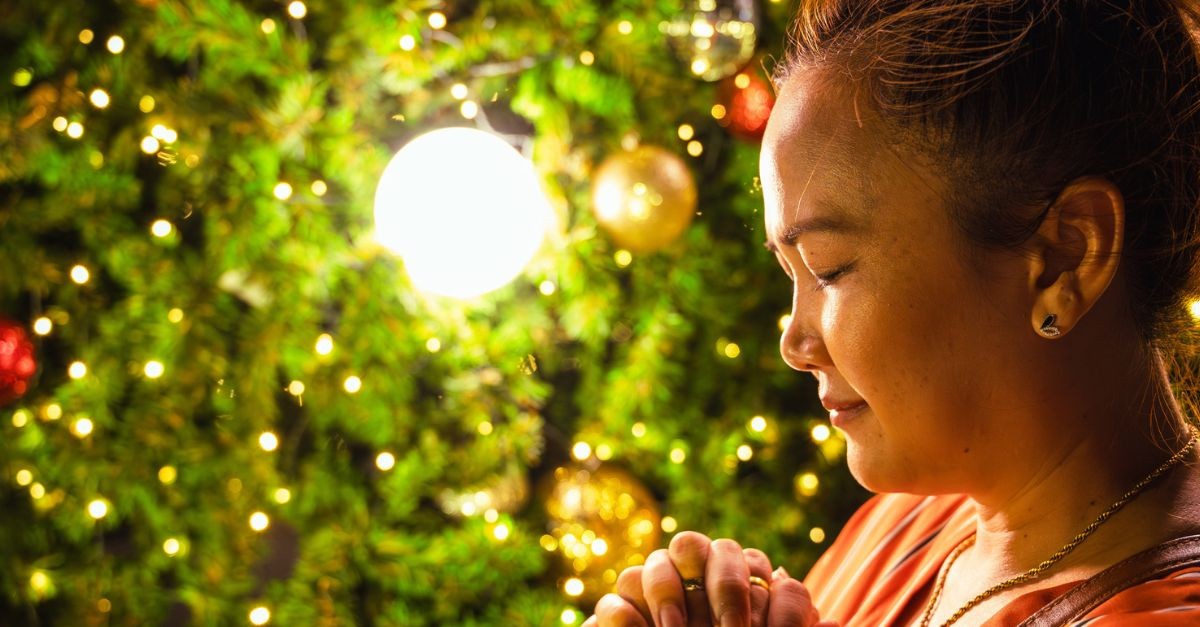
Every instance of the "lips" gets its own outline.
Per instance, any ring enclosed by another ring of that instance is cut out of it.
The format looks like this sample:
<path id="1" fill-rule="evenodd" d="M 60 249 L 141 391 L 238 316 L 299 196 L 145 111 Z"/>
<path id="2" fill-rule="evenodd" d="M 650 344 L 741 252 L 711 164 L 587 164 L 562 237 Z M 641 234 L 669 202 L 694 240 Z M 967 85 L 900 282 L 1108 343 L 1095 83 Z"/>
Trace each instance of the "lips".
<path id="1" fill-rule="evenodd" d="M 842 400 L 829 397 L 821 397 L 821 405 L 828 411 L 837 411 L 842 412 L 853 409 L 866 404 L 863 399 L 848 399 Z"/>

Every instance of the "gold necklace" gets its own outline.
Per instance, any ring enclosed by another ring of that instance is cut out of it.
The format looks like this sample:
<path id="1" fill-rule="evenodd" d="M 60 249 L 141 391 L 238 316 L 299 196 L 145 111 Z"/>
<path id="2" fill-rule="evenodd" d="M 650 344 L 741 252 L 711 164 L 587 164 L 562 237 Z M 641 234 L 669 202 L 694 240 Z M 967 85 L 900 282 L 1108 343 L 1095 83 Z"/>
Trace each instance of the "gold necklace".
<path id="1" fill-rule="evenodd" d="M 1103 512 L 1068 543 L 1034 568 L 994 585 L 977 595 L 956 611 L 941 627 L 947 627 L 953 624 L 967 612 L 983 601 L 999 592 L 1036 578 L 1046 571 L 1072 551 L 1105 522 L 1155 480 L 1179 463 L 1197 442 L 1197 432 L 1191 428 L 1191 437 L 1181 449 L 1123 495 Z M 920 626 L 928 627 L 938 604 L 948 572 L 954 561 L 964 552 L 974 544 L 976 536 L 972 535 L 955 548 L 940 570 L 931 599 L 923 615 Z"/>

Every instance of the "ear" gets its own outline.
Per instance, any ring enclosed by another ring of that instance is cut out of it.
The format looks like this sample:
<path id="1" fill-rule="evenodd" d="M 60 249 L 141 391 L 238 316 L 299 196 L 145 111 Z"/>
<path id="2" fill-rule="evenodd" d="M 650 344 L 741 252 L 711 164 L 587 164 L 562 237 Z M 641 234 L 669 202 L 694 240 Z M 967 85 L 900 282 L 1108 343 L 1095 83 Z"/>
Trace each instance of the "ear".
<path id="1" fill-rule="evenodd" d="M 1097 177 L 1084 177 L 1071 182 L 1059 194 L 1033 238 L 1038 243 L 1030 259 L 1029 287 L 1033 296 L 1031 319 L 1034 330 L 1045 337 L 1057 336 L 1053 332 L 1047 334 L 1040 331 L 1048 315 L 1053 314 L 1056 318 L 1054 325 L 1063 335 L 1076 325 L 1105 292 L 1116 275 L 1122 251 L 1126 207 L 1121 192 L 1110 180 Z"/>

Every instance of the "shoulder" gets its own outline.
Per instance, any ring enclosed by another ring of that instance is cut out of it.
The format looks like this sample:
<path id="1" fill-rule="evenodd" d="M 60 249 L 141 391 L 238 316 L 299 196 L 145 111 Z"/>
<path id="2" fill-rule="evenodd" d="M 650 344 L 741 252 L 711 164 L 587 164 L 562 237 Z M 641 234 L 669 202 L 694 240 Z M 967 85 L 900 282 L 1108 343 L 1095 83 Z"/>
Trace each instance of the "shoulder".
<path id="1" fill-rule="evenodd" d="M 1175 572 L 1165 577 L 1130 587 L 1118 593 L 1090 612 L 1082 620 L 1072 623 L 1073 627 L 1147 626 L 1164 627 L 1200 624 L 1200 568 L 1186 568 Z"/>

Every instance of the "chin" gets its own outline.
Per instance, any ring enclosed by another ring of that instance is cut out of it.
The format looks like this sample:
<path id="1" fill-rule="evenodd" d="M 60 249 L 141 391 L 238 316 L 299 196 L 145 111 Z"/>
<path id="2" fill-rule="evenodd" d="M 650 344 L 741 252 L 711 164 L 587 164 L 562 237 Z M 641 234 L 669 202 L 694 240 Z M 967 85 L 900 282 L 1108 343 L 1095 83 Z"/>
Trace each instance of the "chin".
<path id="1" fill-rule="evenodd" d="M 879 450 L 864 451 L 862 446 L 848 439 L 847 444 L 847 462 L 851 474 L 858 483 L 866 489 L 875 493 L 910 493 L 919 494 L 928 492 L 920 489 L 919 483 L 913 473 L 912 464 L 900 463 L 886 455 L 881 455 Z"/>

